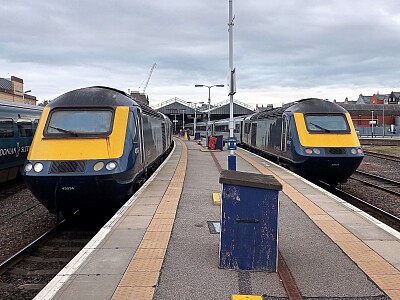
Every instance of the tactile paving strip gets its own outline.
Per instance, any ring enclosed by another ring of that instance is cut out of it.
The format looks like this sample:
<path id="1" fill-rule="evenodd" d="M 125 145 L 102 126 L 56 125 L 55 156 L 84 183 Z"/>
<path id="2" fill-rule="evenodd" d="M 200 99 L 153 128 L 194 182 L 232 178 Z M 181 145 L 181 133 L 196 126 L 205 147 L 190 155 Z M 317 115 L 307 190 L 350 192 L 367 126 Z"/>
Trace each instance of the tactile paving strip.
<path id="1" fill-rule="evenodd" d="M 328 236 L 360 267 L 387 295 L 393 299 L 400 299 L 400 272 L 374 251 L 330 216 L 329 214 L 308 199 L 298 191 L 287 183 L 279 176 L 269 169 L 243 153 L 239 149 L 235 153 L 258 169 L 263 174 L 270 175 L 274 175 L 278 181 L 282 184 L 282 191 L 305 212 L 322 231 Z M 380 267 L 373 268 L 373 265 Z"/>
<path id="2" fill-rule="evenodd" d="M 112 298 L 115 300 L 127 299 L 144 300 L 149 300 L 153 298 L 154 292 L 159 278 L 160 272 L 172 230 L 177 208 L 183 188 L 183 184 L 186 172 L 187 160 L 187 146 L 181 141 L 182 149 L 181 157 L 170 183 L 148 227 L 143 239 L 129 265 Z"/>

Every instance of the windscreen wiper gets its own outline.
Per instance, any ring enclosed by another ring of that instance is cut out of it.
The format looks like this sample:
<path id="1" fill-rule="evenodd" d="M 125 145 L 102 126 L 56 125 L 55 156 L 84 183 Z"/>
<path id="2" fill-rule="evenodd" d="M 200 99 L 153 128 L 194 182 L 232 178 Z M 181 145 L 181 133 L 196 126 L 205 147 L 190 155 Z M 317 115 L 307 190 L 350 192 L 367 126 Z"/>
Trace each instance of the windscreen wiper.
<path id="1" fill-rule="evenodd" d="M 62 128 L 51 126 L 49 124 L 49 127 L 54 129 L 60 132 L 67 133 L 68 133 L 73 136 L 76 136 L 77 138 L 78 135 L 79 134 L 73 131 L 69 130 L 67 130 Z"/>
<path id="2" fill-rule="evenodd" d="M 324 130 L 324 131 L 329 133 L 330 131 L 330 130 L 323 127 L 312 122 L 309 123 L 312 125 L 313 125 L 318 128 L 322 130 Z"/>

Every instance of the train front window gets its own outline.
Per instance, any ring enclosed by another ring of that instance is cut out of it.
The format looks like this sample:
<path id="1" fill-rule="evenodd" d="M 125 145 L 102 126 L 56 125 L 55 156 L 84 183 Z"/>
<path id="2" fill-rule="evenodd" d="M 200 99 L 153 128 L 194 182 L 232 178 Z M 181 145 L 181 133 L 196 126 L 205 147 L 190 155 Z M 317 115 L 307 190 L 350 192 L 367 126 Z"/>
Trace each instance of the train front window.
<path id="1" fill-rule="evenodd" d="M 13 137 L 14 135 L 13 123 L 12 119 L 0 119 L 0 138 L 4 138 Z"/>
<path id="2" fill-rule="evenodd" d="M 74 137 L 87 136 L 106 136 L 111 133 L 113 120 L 113 111 L 108 109 L 102 109 L 72 110 L 74 109 L 67 110 L 57 109 L 50 114 L 45 131 L 45 135 L 56 136 L 70 136 Z"/>
<path id="3" fill-rule="evenodd" d="M 345 115 L 341 114 L 305 114 L 305 120 L 307 128 L 310 133 L 348 133 L 350 130 Z"/>

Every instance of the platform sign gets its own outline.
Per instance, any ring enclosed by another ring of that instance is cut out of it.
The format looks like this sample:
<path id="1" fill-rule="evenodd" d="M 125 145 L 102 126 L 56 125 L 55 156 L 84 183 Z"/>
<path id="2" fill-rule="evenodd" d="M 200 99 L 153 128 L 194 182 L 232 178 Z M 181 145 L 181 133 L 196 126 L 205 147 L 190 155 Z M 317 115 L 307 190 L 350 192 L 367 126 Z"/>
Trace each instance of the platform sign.
<path id="1" fill-rule="evenodd" d="M 370 126 L 371 125 L 374 125 L 378 122 L 374 120 L 375 121 L 369 121 Z"/>
<path id="2" fill-rule="evenodd" d="M 237 141 L 235 136 L 231 137 L 229 137 L 228 140 L 228 145 L 227 143 L 228 147 L 227 146 L 228 150 L 236 150 L 237 148 L 236 143 L 237 145 Z"/>

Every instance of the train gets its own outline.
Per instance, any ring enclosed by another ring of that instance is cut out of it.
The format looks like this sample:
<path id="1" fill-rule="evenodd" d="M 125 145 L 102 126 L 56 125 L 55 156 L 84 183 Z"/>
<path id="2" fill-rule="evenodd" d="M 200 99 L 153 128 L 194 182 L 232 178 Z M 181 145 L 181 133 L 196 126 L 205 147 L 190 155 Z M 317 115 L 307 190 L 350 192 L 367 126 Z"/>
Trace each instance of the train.
<path id="1" fill-rule="evenodd" d="M 61 212 L 65 218 L 71 217 L 78 211 L 102 211 L 120 207 L 146 179 L 150 173 L 165 159 L 173 145 L 172 136 L 172 122 L 163 114 L 152 109 L 146 104 L 136 101 L 124 92 L 113 88 L 101 86 L 93 86 L 70 91 L 56 98 L 45 107 L 32 143 L 22 174 L 25 181 L 32 194 L 51 212 Z"/>
<path id="2" fill-rule="evenodd" d="M 21 169 L 27 157 L 28 152 L 43 109 L 43 107 L 33 105 L 21 104 L 10 102 L 0 102 L 0 184 L 4 184 L 13 180 L 19 177 Z"/>
<path id="3" fill-rule="evenodd" d="M 362 162 L 364 154 L 349 113 L 343 108 L 335 103 L 326 100 L 314 98 L 308 98 L 286 104 L 281 107 L 268 109 L 245 116 L 235 118 L 234 134 L 237 140 L 237 144 L 266 156 L 270 159 L 312 181 L 322 181 L 332 186 L 346 182 Z M 226 139 L 229 135 L 229 119 L 212 121 L 211 130 L 213 135 L 219 135 Z M 206 135 L 205 124 L 200 123 L 196 130 L 200 132 L 202 136 Z M 192 124 L 187 124 L 190 129 Z"/>

